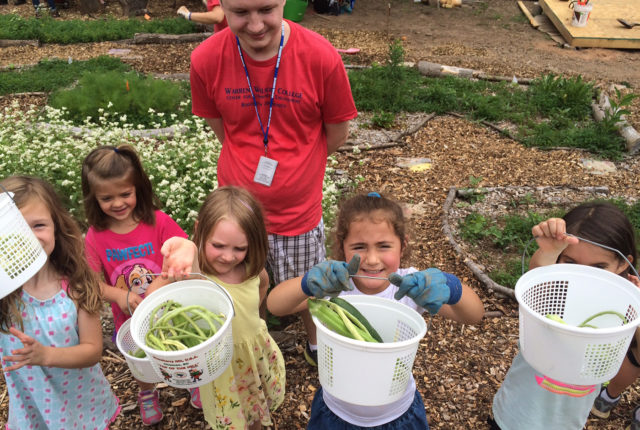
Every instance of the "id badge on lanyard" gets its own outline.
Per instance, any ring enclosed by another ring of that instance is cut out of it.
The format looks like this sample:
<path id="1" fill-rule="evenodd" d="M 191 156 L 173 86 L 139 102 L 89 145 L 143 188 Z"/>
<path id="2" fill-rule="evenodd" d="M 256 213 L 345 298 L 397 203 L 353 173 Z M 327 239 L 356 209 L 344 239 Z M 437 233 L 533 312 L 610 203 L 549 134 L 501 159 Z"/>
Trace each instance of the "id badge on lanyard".
<path id="1" fill-rule="evenodd" d="M 261 119 L 259 114 L 256 100 L 251 83 L 249 73 L 244 58 L 238 37 L 236 35 L 236 40 L 239 53 L 246 75 L 250 93 L 251 93 L 257 118 L 264 138 L 263 140 L 265 151 L 265 155 L 260 157 L 254 178 L 254 182 L 270 187 L 275 174 L 278 161 L 272 159 L 267 157 L 268 139 L 268 134 L 270 125 L 278 72 L 280 64 L 283 46 L 285 29 L 283 20 L 281 27 L 281 37 L 274 74 L 271 96 L 270 100 L 268 120 L 266 130 L 264 130 Z"/>
<path id="2" fill-rule="evenodd" d="M 254 178 L 254 182 L 259 183 L 266 186 L 270 187 L 277 167 L 278 161 L 269 158 L 265 156 L 261 156 L 256 170 Z"/>

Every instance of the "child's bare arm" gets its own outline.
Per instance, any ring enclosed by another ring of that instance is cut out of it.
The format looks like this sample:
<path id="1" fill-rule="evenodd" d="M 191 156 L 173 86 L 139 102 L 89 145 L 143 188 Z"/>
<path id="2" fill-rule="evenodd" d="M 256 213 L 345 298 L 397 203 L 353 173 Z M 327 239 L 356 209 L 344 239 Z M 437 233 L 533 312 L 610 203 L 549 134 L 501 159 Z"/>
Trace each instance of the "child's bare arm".
<path id="1" fill-rule="evenodd" d="M 462 294 L 459 301 L 454 305 L 443 305 L 438 314 L 448 319 L 465 324 L 475 324 L 480 322 L 484 315 L 484 307 L 482 302 L 474 290 L 464 283 L 462 285 Z"/>
<path id="2" fill-rule="evenodd" d="M 259 285 L 259 301 L 261 307 L 267 295 L 267 294 L 269 286 L 269 277 L 267 271 L 264 269 L 260 272 L 259 277 L 260 282 Z"/>
<path id="3" fill-rule="evenodd" d="M 4 371 L 14 371 L 26 365 L 67 368 L 83 368 L 92 366 L 100 360 L 102 352 L 102 331 L 99 314 L 90 314 L 79 308 L 78 313 L 79 344 L 68 347 L 56 347 L 46 346 L 29 336 L 13 327 L 9 330 L 14 336 L 18 337 L 23 344 L 22 348 L 11 351 L 12 355 L 3 357 L 3 360 L 14 363 L 10 366 L 6 367 Z"/>
<path id="4" fill-rule="evenodd" d="M 566 231 L 566 225 L 564 220 L 560 218 L 550 218 L 538 224 L 532 228 L 532 234 L 536 239 L 539 248 L 532 257 L 529 264 L 529 269 L 555 264 L 562 251 L 570 244 L 576 244 L 580 241 L 574 237 L 567 236 Z"/>
<path id="5" fill-rule="evenodd" d="M 267 298 L 267 309 L 273 314 L 277 316 L 282 316 L 296 313 L 307 308 L 306 301 L 308 297 L 303 291 L 301 287 L 301 283 L 302 277 L 296 277 L 283 282 L 273 288 Z"/>
<path id="6" fill-rule="evenodd" d="M 128 295 L 126 290 L 111 286 L 101 281 L 100 284 L 101 292 L 105 300 L 111 303 L 115 302 L 118 306 L 125 314 L 129 315 L 129 308 L 133 312 L 143 299 L 137 294 L 130 291 Z"/>

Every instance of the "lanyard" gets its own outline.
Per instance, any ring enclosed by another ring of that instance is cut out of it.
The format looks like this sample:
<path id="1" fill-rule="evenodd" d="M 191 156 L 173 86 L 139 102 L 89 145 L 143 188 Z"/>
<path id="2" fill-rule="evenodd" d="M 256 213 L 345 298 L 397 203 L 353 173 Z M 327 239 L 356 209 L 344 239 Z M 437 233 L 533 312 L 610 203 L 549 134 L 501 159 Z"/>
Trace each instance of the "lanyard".
<path id="1" fill-rule="evenodd" d="M 264 128 L 258 111 L 257 102 L 252 87 L 248 70 L 244 58 L 238 37 L 236 35 L 236 40 L 241 61 L 244 68 L 257 117 L 263 136 L 263 141 L 265 149 L 265 156 L 267 152 L 268 140 L 268 135 L 271 119 L 275 92 L 278 72 L 280 64 L 284 38 L 284 21 L 281 27 L 281 37 L 274 74 L 272 89 L 269 107 L 269 113 L 266 131 Z"/>

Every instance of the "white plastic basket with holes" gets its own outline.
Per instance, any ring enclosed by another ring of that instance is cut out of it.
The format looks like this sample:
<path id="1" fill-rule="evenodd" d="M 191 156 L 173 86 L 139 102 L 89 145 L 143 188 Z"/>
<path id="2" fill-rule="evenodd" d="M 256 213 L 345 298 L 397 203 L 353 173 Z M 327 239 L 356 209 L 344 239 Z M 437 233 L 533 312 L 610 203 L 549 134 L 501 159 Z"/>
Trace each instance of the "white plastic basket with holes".
<path id="1" fill-rule="evenodd" d="M 384 343 L 370 343 L 346 338 L 328 329 L 315 316 L 313 319 L 317 328 L 319 380 L 324 390 L 335 397 L 349 403 L 367 406 L 376 406 L 389 404 L 399 399 L 406 390 L 411 377 L 414 360 L 421 340 L 426 335 L 427 327 L 423 317 L 413 309 L 399 302 L 374 296 L 362 295 L 346 295 L 341 297 L 353 304 L 373 326 L 383 339 Z"/>
<path id="2" fill-rule="evenodd" d="M 618 372 L 637 327 L 640 323 L 640 289 L 619 275 L 594 267 L 572 264 L 554 264 L 533 269 L 523 275 L 515 285 L 515 295 L 519 305 L 519 325 L 520 347 L 525 360 L 535 369 L 546 376 L 568 384 L 583 385 L 593 385 L 608 381 Z M 594 319 L 589 323 L 599 328 L 577 327 L 590 317 L 604 311 L 614 311 L 624 315 L 627 320 L 626 325 L 617 315 L 607 314 Z M 566 324 L 549 319 L 546 315 L 558 315 Z"/>
<path id="3" fill-rule="evenodd" d="M 151 363 L 151 360 L 147 357 L 142 358 L 134 356 L 133 354 L 138 348 L 131 335 L 130 328 L 131 319 L 128 319 L 120 328 L 117 333 L 116 342 L 118 348 L 125 358 L 127 364 L 134 378 L 142 382 L 151 383 L 160 382 L 162 379 L 156 372 Z"/>
<path id="4" fill-rule="evenodd" d="M 162 376 L 163 381 L 169 385 L 179 388 L 195 388 L 215 380 L 230 364 L 233 353 L 233 342 L 231 324 L 234 314 L 233 303 L 231 298 L 224 288 L 209 280 L 194 279 L 176 282 L 161 288 L 146 297 L 135 310 L 131 319 L 131 334 L 135 344 L 145 352 L 157 374 Z M 162 351 L 150 348 L 145 342 L 145 337 L 150 327 L 150 314 L 157 306 L 169 300 L 173 300 L 184 306 L 200 305 L 215 313 L 222 313 L 225 317 L 224 323 L 219 329 L 214 336 L 196 346 L 181 351 Z"/>
<path id="5" fill-rule="evenodd" d="M 17 289 L 38 272 L 47 260 L 46 254 L 13 200 L 12 195 L 6 191 L 0 193 L 0 298 L 5 297 Z"/>

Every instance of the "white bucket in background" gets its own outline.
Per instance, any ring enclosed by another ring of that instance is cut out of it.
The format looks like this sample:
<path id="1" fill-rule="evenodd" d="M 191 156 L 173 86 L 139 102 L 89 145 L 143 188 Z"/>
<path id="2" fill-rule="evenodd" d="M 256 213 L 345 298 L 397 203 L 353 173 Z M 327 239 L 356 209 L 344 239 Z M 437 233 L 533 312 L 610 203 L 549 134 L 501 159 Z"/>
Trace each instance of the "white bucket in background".
<path id="1" fill-rule="evenodd" d="M 383 339 L 384 343 L 372 343 L 351 339 L 340 335 L 325 327 L 314 315 L 313 319 L 317 329 L 318 351 L 318 367 L 319 379 L 323 389 L 335 397 L 349 403 L 367 406 L 377 406 L 389 404 L 399 399 L 405 392 L 412 373 L 413 365 L 420 341 L 426 333 L 427 327 L 423 317 L 413 309 L 397 301 L 366 295 L 346 295 L 341 297 L 356 307 Z"/>
<path id="2" fill-rule="evenodd" d="M 11 195 L 5 192 L 0 192 L 0 298 L 7 296 L 21 286 L 38 272 L 47 260 L 46 254 L 13 200 Z"/>
<path id="3" fill-rule="evenodd" d="M 586 27 L 588 19 L 592 10 L 593 6 L 592 4 L 581 4 L 577 3 L 573 3 L 573 9 L 572 20 L 571 25 L 575 27 Z"/>
<path id="4" fill-rule="evenodd" d="M 519 305 L 519 334 L 521 351 L 526 361 L 536 370 L 546 376 L 564 383 L 579 385 L 595 385 L 609 380 L 617 374 L 640 320 L 640 289 L 621 276 L 601 269 L 575 264 L 554 264 L 533 269 L 524 274 L 516 283 L 515 295 Z M 624 324 L 616 315 L 606 315 L 593 320 L 590 324 L 600 328 L 577 327 L 588 318 L 602 311 L 615 311 L 625 316 L 628 322 Z M 561 317 L 566 324 L 546 318 L 549 314 Z"/>
<path id="5" fill-rule="evenodd" d="M 161 382 L 162 378 L 157 374 L 148 357 L 143 358 L 135 357 L 132 353 L 136 351 L 138 348 L 131 335 L 130 329 L 131 317 L 120 327 L 117 334 L 116 343 L 118 348 L 125 358 L 132 375 L 137 380 L 148 383 L 152 383 Z"/>

